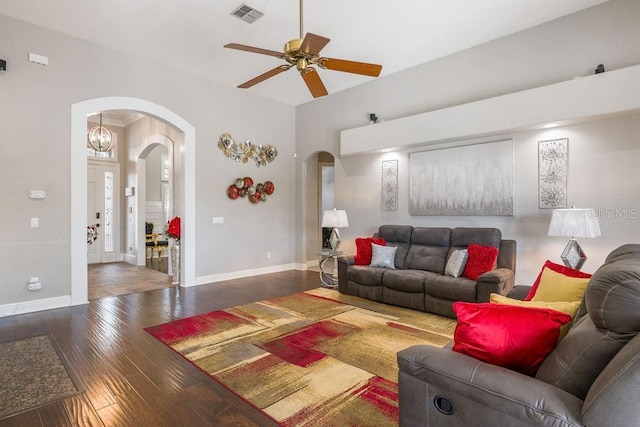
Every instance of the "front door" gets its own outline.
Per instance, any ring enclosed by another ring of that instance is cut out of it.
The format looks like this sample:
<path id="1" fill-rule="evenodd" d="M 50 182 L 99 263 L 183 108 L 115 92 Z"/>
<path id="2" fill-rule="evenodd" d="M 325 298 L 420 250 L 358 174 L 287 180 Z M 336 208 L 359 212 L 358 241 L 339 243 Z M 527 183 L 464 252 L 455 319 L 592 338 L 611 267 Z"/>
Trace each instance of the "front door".
<path id="1" fill-rule="evenodd" d="M 93 225 L 97 227 L 98 237 L 92 244 L 87 243 L 88 263 L 102 263 L 115 262 L 118 257 L 117 251 L 119 239 L 119 173 L 118 164 L 89 163 L 87 167 L 87 226 Z"/>

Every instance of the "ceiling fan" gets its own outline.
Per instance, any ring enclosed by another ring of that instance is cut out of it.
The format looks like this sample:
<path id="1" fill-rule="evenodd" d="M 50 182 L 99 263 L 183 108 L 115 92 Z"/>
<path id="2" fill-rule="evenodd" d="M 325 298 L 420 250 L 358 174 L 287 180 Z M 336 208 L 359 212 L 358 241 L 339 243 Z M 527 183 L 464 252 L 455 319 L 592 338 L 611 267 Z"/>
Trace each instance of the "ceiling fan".
<path id="1" fill-rule="evenodd" d="M 223 47 L 271 56 L 284 59 L 287 63 L 266 72 L 238 86 L 238 88 L 248 88 L 290 69 L 295 65 L 314 98 L 324 96 L 328 93 L 314 65 L 326 69 L 376 77 L 380 74 L 382 67 L 381 65 L 324 57 L 320 57 L 319 53 L 328 43 L 331 39 L 308 32 L 303 39 L 303 0 L 300 0 L 300 38 L 291 40 L 285 44 L 282 52 L 234 43 L 227 44 Z"/>

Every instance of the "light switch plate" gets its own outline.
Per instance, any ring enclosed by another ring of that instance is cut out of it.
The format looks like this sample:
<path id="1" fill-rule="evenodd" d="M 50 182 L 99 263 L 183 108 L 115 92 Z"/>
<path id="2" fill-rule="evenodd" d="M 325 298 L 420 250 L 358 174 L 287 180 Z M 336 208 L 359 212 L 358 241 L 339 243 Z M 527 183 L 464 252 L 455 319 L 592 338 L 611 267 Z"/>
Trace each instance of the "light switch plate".
<path id="1" fill-rule="evenodd" d="M 31 218 L 30 223 L 32 228 L 36 228 L 39 227 L 39 218 Z"/>
<path id="2" fill-rule="evenodd" d="M 30 190 L 29 193 L 29 197 L 32 199 L 42 199 L 46 198 L 46 191 L 42 190 Z"/>

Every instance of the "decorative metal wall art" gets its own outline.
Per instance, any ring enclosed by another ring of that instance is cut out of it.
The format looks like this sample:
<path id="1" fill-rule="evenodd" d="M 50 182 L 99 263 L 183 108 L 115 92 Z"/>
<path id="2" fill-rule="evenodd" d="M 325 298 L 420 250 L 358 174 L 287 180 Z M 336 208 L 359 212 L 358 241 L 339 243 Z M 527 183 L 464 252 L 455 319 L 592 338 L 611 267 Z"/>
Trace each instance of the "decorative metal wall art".
<path id="1" fill-rule="evenodd" d="M 494 142 L 414 153 L 410 153 L 410 202 L 409 211 L 410 215 L 436 215 L 443 216 L 466 215 L 514 215 L 514 144 L 512 140 Z"/>
<path id="2" fill-rule="evenodd" d="M 397 209 L 398 189 L 398 160 L 386 160 L 382 162 L 382 177 L 381 200 L 381 210 L 393 210 Z"/>
<path id="3" fill-rule="evenodd" d="M 247 163 L 251 159 L 255 161 L 257 167 L 264 166 L 268 163 L 274 161 L 278 153 L 276 147 L 270 145 L 254 144 L 249 140 L 238 144 L 228 132 L 221 134 L 218 142 L 218 146 L 223 152 L 225 156 L 237 162 Z"/>
<path id="4" fill-rule="evenodd" d="M 254 184 L 253 178 L 248 177 L 238 178 L 227 189 L 227 196 L 234 201 L 240 197 L 248 197 L 251 203 L 256 204 L 261 201 L 266 201 L 268 197 L 274 193 L 275 189 L 274 183 L 270 181 L 266 181 L 263 183 Z"/>
<path id="5" fill-rule="evenodd" d="M 567 186 L 568 164 L 568 138 L 551 140 L 539 141 L 538 145 L 539 175 L 539 208 L 567 208 Z"/>

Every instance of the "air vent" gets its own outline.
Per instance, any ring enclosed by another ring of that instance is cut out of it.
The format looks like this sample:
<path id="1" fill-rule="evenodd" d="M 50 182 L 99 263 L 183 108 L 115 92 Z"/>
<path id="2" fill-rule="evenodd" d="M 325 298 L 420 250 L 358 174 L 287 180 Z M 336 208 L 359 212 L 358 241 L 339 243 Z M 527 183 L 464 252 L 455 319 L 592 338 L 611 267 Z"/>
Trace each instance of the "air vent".
<path id="1" fill-rule="evenodd" d="M 231 12 L 231 14 L 239 19 L 248 23 L 253 23 L 265 14 L 243 3 L 241 5 Z"/>

